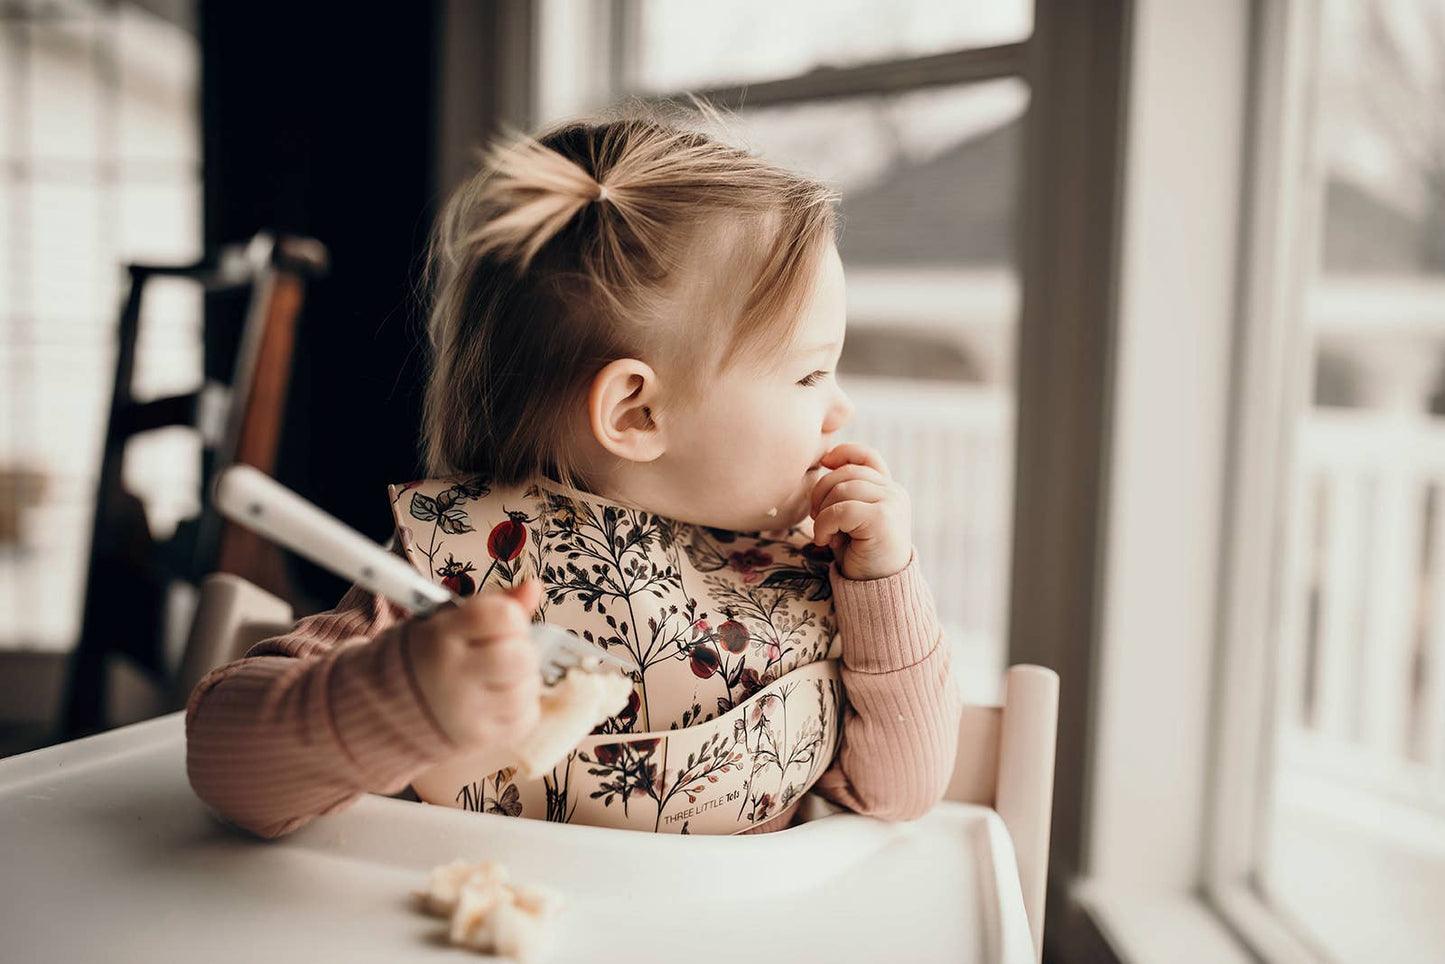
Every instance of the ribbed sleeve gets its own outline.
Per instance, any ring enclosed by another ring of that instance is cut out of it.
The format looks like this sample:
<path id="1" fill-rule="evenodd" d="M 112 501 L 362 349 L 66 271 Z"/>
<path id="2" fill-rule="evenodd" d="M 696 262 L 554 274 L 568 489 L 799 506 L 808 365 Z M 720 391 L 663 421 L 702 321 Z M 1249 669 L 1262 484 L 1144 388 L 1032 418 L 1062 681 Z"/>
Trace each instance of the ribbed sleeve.
<path id="1" fill-rule="evenodd" d="M 399 627 L 405 611 L 354 586 L 333 610 L 301 619 L 288 634 L 258 643 L 244 658 L 210 672 L 191 693 L 186 712 L 188 776 L 195 793 L 223 818 L 261 837 L 277 837 L 301 827 L 316 816 L 344 809 L 366 792 L 395 793 L 456 749 L 431 719 L 407 665 Z M 833 569 L 831 576 L 842 647 L 842 678 L 846 694 L 840 752 L 815 786 L 823 796 L 852 811 L 898 820 L 917 818 L 940 799 L 952 772 L 961 706 L 929 592 L 914 558 L 903 572 L 879 580 L 854 581 Z M 796 804 L 747 833 L 770 832 L 792 824 Z"/>
<path id="2" fill-rule="evenodd" d="M 188 776 L 195 793 L 222 817 L 260 836 L 275 837 L 299 828 L 316 815 L 338 811 L 368 792 L 394 793 L 406 787 L 415 775 L 456 749 L 430 717 L 406 662 L 399 625 L 404 612 L 354 586 L 334 610 L 301 619 L 289 634 L 258 643 L 241 659 L 216 669 L 201 680 L 188 700 L 186 719 Z"/>
<path id="3" fill-rule="evenodd" d="M 820 795 L 850 810 L 891 820 L 910 820 L 922 815 L 942 798 L 952 773 L 962 710 L 961 699 L 951 673 L 951 649 L 943 641 L 932 599 L 914 554 L 905 570 L 891 576 L 872 580 L 849 580 L 834 565 L 831 576 L 842 651 L 842 678 L 846 694 L 841 741 L 837 757 L 815 786 Z"/>

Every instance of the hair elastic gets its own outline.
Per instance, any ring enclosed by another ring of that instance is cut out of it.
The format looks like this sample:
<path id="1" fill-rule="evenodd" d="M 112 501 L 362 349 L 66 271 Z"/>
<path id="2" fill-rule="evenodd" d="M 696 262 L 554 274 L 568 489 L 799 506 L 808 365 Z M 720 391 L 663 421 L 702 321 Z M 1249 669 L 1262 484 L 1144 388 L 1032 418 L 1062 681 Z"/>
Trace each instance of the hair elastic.
<path id="1" fill-rule="evenodd" d="M 605 201 L 608 197 L 608 188 L 604 185 L 598 184 L 599 189 L 596 198 L 595 196 L 595 201 L 600 202 Z"/>

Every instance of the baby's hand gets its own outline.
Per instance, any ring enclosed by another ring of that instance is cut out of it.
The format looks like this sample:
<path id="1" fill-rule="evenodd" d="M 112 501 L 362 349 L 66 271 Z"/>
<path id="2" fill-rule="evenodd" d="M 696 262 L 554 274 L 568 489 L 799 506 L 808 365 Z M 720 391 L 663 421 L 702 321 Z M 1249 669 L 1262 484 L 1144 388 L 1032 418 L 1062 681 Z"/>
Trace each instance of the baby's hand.
<path id="1" fill-rule="evenodd" d="M 508 744 L 532 731 L 539 719 L 541 684 L 537 651 L 530 637 L 531 616 L 540 601 L 541 585 L 536 579 L 503 591 L 486 590 L 456 606 L 447 606 L 423 618 L 414 618 L 399 627 L 418 687 L 439 726 L 460 748 L 488 742 Z"/>
<path id="2" fill-rule="evenodd" d="M 823 456 L 822 465 L 831 470 L 816 483 L 811 496 L 811 516 L 815 520 L 813 543 L 831 546 L 844 576 L 855 580 L 879 578 L 895 574 L 908 566 L 912 554 L 910 501 L 905 490 L 890 478 L 887 467 L 876 451 L 860 444 L 849 443 L 836 446 Z"/>

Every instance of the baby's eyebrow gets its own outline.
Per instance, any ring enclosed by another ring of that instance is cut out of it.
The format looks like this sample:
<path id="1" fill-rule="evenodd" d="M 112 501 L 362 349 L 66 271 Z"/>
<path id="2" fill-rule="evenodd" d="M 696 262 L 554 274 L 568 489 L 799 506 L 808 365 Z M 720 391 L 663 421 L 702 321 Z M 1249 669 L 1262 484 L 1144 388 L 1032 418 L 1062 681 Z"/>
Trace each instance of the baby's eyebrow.
<path id="1" fill-rule="evenodd" d="M 798 354 L 804 356 L 827 352 L 831 352 L 838 347 L 839 341 L 832 342 L 799 350 Z"/>

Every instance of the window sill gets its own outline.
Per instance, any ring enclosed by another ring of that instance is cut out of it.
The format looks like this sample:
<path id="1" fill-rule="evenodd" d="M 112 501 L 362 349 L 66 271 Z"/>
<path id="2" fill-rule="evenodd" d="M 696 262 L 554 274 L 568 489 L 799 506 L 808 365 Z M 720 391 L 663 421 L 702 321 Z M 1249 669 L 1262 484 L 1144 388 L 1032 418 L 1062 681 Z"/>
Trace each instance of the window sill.
<path id="1" fill-rule="evenodd" d="M 1255 953 L 1257 959 L 1273 964 L 1320 964 L 1327 959 L 1321 954 L 1312 950 L 1280 922 L 1278 911 L 1267 905 L 1256 893 L 1241 885 L 1211 889 L 1210 898 L 1221 917 Z"/>
<path id="2" fill-rule="evenodd" d="M 1073 887 L 1073 900 L 1086 915 L 1122 964 L 1257 964 L 1256 959 L 1248 952 L 1218 913 L 1197 895 L 1152 892 L 1086 881 Z"/>

